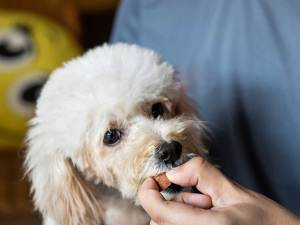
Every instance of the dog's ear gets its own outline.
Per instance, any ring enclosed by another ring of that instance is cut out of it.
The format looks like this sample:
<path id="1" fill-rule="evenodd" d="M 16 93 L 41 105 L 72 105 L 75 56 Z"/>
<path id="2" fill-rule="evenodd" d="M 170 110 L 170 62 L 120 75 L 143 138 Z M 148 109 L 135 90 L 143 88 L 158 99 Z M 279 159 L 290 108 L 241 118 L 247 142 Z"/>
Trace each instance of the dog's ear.
<path id="1" fill-rule="evenodd" d="M 54 221 L 54 224 L 61 225 L 96 225 L 103 224 L 103 210 L 100 205 L 99 200 L 92 189 L 86 181 L 84 181 L 70 160 L 58 149 L 51 149 L 51 147 L 56 146 L 52 141 L 42 135 L 44 134 L 37 134 L 37 127 L 32 127 L 28 136 L 28 146 L 25 163 L 27 174 L 31 182 L 34 202 L 35 206 L 42 214 L 46 224 L 47 225 L 47 221 Z"/>

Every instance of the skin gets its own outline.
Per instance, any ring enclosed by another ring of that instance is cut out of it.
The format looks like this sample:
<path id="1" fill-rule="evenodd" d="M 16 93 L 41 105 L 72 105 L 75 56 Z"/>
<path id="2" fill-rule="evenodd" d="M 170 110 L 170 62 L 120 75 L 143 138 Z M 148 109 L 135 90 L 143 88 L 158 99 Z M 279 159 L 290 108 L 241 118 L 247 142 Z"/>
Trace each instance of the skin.
<path id="1" fill-rule="evenodd" d="M 247 189 L 230 180 L 206 160 L 200 157 L 195 157 L 186 163 L 168 172 L 167 176 L 171 182 L 186 187 L 194 186 L 203 194 L 181 193 L 172 201 L 166 201 L 160 193 L 157 184 L 152 178 L 148 178 L 141 187 L 138 195 L 140 203 L 151 217 L 150 225 L 236 225 L 240 224 L 247 225 L 300 225 L 300 218 L 290 212 L 272 200 L 260 194 Z"/>

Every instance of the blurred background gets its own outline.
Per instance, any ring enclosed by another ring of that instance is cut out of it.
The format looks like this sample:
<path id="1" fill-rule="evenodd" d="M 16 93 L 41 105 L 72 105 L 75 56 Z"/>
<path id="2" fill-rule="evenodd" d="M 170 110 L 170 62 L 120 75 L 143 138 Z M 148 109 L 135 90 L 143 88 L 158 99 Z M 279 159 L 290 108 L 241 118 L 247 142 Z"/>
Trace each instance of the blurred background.
<path id="1" fill-rule="evenodd" d="M 33 206 L 30 199 L 28 182 L 23 176 L 22 162 L 24 155 L 24 136 L 26 132 L 28 120 L 32 117 L 37 97 L 42 86 L 53 69 L 59 66 L 65 61 L 80 54 L 85 50 L 108 41 L 116 9 L 118 4 L 118 0 L 0 0 L 0 225 L 30 225 L 41 224 L 39 215 L 33 211 Z"/>

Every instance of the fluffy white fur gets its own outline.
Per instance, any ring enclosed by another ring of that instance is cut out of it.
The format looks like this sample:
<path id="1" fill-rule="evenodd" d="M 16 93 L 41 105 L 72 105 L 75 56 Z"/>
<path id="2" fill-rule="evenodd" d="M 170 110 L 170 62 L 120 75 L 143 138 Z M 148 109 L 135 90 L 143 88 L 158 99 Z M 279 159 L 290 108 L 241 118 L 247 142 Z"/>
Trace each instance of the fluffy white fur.
<path id="1" fill-rule="evenodd" d="M 132 45 L 122 44 L 98 47 L 67 63 L 62 67 L 53 72 L 41 93 L 37 106 L 36 115 L 31 122 L 32 126 L 28 134 L 28 147 L 25 164 L 28 175 L 32 184 L 33 197 L 35 206 L 42 214 L 45 225 L 95 225 L 104 224 L 109 225 L 124 224 L 139 225 L 148 223 L 149 219 L 136 200 L 137 192 L 140 185 L 147 177 L 156 175 L 171 168 L 158 161 L 154 156 L 157 147 L 164 141 L 176 140 L 182 144 L 182 155 L 176 164 L 180 164 L 186 161 L 190 153 L 198 153 L 201 148 L 202 124 L 184 92 L 180 82 L 176 79 L 174 68 L 165 62 L 153 51 Z M 103 144 L 103 135 L 111 128 L 119 128 L 122 132 L 122 138 L 117 144 L 110 146 Z M 151 116 L 151 106 L 158 102 L 163 103 L 165 115 L 154 120 Z"/>

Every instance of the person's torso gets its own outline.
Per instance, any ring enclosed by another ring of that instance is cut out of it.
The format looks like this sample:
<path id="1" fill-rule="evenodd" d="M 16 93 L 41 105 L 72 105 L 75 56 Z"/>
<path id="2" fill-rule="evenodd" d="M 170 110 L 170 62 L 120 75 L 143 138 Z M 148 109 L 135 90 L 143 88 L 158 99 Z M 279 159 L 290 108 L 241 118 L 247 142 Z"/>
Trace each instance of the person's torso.
<path id="1" fill-rule="evenodd" d="M 203 118 L 211 129 L 213 134 L 212 156 L 228 175 L 244 185 L 268 195 L 300 215 L 300 75 L 300 2 L 296 0 L 235 0 L 227 1 L 223 0 L 171 1 L 147 0 L 149 1 L 125 1 L 120 11 L 114 32 L 113 41 L 123 41 L 136 43 L 156 50 L 168 61 L 176 66 L 181 75 L 181 79 L 186 83 L 191 96 L 198 102 Z"/>

